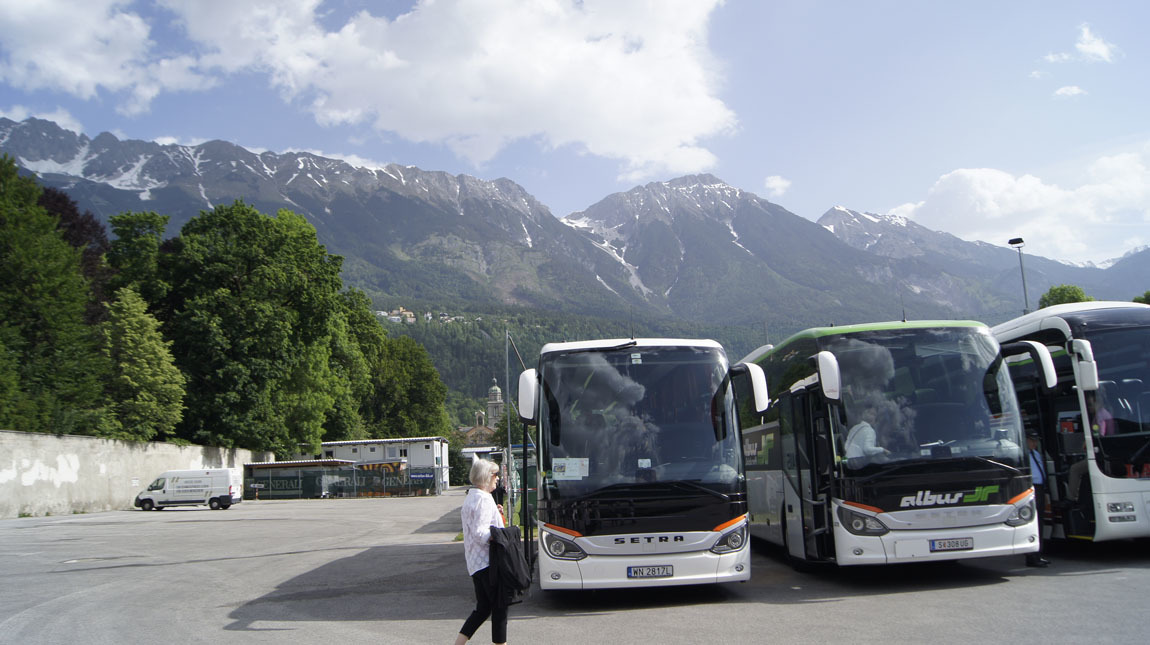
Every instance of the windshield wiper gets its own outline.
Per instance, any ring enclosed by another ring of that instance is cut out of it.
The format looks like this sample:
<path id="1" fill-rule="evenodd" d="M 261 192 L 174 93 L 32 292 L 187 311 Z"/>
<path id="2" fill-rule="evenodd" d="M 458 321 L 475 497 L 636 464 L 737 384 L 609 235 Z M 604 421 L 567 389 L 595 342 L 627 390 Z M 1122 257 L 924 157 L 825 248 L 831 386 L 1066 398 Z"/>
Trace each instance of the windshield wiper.
<path id="1" fill-rule="evenodd" d="M 632 339 L 614 346 L 604 347 L 592 347 L 580 349 L 574 349 L 563 352 L 564 355 L 593 352 L 609 352 L 616 351 L 636 346 L 638 341 Z"/>
<path id="2" fill-rule="evenodd" d="M 1021 471 L 1017 468 L 1007 465 L 984 456 L 966 456 L 959 458 L 964 461 L 975 461 L 993 466 L 1007 471 L 1013 475 L 1022 475 Z"/>
<path id="3" fill-rule="evenodd" d="M 895 463 L 881 464 L 873 464 L 881 467 L 876 472 L 859 479 L 859 483 L 865 483 L 877 478 L 908 467 L 917 466 L 934 463 L 934 459 L 915 459 L 917 460 L 901 461 Z"/>
<path id="4" fill-rule="evenodd" d="M 693 481 L 687 480 L 673 480 L 675 481 L 661 482 L 670 485 L 674 485 L 704 492 L 717 497 L 725 501 L 730 501 L 730 496 Z"/>
<path id="5" fill-rule="evenodd" d="M 1137 462 L 1138 458 L 1150 447 L 1150 441 L 1146 441 L 1129 459 L 1129 463 L 1133 464 Z"/>
<path id="6" fill-rule="evenodd" d="M 933 459 L 917 459 L 885 464 L 875 464 L 881 466 L 879 470 L 858 480 L 861 484 L 909 467 L 969 461 L 985 464 L 1007 471 L 1013 475 L 1022 475 L 1019 469 L 983 456 L 954 456 L 956 457 Z"/>
<path id="7" fill-rule="evenodd" d="M 570 500 L 565 501 L 574 503 L 594 499 L 606 494 L 647 493 L 676 488 L 685 489 L 695 492 L 703 492 L 717 497 L 726 501 L 731 501 L 729 496 L 692 481 L 680 480 L 672 480 L 672 481 L 614 484 L 591 492 Z"/>

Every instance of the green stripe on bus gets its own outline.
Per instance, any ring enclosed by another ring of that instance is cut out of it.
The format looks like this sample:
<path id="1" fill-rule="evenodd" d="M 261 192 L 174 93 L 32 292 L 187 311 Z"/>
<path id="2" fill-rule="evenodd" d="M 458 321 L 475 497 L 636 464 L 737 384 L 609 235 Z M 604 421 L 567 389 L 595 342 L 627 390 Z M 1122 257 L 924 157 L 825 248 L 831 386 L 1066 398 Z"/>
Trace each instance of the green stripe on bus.
<path id="1" fill-rule="evenodd" d="M 829 336 L 842 335 L 865 332 L 910 329 L 939 328 L 987 328 L 985 324 L 977 321 L 961 320 L 925 320 L 921 321 L 896 321 L 877 323 L 870 323 L 840 326 L 811 328 L 797 333 L 788 338 L 770 351 L 775 352 L 793 342 L 805 339 L 815 339 Z"/>

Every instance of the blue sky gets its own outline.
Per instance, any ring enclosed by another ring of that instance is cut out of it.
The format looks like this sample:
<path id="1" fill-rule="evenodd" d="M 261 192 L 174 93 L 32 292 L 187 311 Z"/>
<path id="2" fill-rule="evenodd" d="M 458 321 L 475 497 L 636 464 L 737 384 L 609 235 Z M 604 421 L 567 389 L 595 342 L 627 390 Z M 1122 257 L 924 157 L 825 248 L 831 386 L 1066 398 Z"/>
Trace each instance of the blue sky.
<path id="1" fill-rule="evenodd" d="M 999 244 L 1022 235 L 1030 253 L 1072 261 L 1104 261 L 1150 242 L 1150 45 L 1144 35 L 1150 4 L 1135 0 L 1107 2 L 992 2 L 672 0 L 538 0 L 231 1 L 0 0 L 0 115 L 18 120 L 35 115 L 87 134 L 190 144 L 222 138 L 256 150 L 308 150 L 367 166 L 397 163 L 491 179 L 508 176 L 561 216 L 583 209 L 609 194 L 691 173 L 707 172 L 813 220 L 833 206 L 905 216 L 933 229 Z"/>

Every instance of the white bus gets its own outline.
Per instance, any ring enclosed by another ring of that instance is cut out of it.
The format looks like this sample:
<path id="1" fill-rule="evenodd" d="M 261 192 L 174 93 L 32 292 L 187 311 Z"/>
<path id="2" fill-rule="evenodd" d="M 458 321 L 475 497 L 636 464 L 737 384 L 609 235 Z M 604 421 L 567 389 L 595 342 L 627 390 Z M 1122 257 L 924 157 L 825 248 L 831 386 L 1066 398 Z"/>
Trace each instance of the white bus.
<path id="1" fill-rule="evenodd" d="M 776 347 L 764 346 L 742 360 L 763 367 L 772 400 L 765 414 L 755 415 L 741 409 L 751 535 L 783 546 L 788 560 L 799 569 L 816 562 L 849 565 L 948 560 L 1027 553 L 1038 550 L 1033 491 L 1021 423 L 1004 353 L 1022 352 L 1052 372 L 1047 348 L 1034 342 L 1001 349 L 985 324 L 960 320 L 882 323 L 810 329 L 794 335 Z M 740 401 L 744 386 L 737 377 L 736 388 Z"/>
<path id="2" fill-rule="evenodd" d="M 1035 385 L 1033 365 L 1025 361 L 1010 364 L 1026 425 L 1041 432 L 1048 474 L 1049 506 L 1047 510 L 1053 536 L 1097 541 L 1150 536 L 1150 306 L 1123 302 L 1089 302 L 1048 307 L 993 327 L 993 333 L 1003 343 L 1026 339 L 1049 346 L 1058 374 L 1057 386 L 1048 390 Z"/>
<path id="3" fill-rule="evenodd" d="M 751 559 L 747 545 L 745 484 L 738 426 L 727 358 L 719 343 L 706 340 L 658 339 L 618 339 L 547 344 L 542 348 L 537 367 L 520 374 L 517 399 L 522 422 L 537 425 L 539 457 L 538 496 L 535 518 L 539 539 L 538 567 L 542 589 L 578 589 L 663 586 L 749 580 Z M 766 401 L 765 380 L 757 366 L 734 368 L 750 372 L 759 401 Z"/>

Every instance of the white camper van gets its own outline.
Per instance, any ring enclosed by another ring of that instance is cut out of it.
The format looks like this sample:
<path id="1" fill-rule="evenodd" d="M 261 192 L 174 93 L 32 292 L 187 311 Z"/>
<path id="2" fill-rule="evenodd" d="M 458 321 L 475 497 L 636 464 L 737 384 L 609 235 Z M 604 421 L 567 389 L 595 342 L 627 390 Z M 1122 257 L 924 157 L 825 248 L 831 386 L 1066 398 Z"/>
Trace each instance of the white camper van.
<path id="1" fill-rule="evenodd" d="M 242 500 L 242 477 L 239 471 L 231 469 L 171 470 L 162 474 L 145 489 L 137 495 L 134 505 L 144 511 L 158 510 L 171 506 L 208 505 L 212 510 L 225 509 Z"/>

